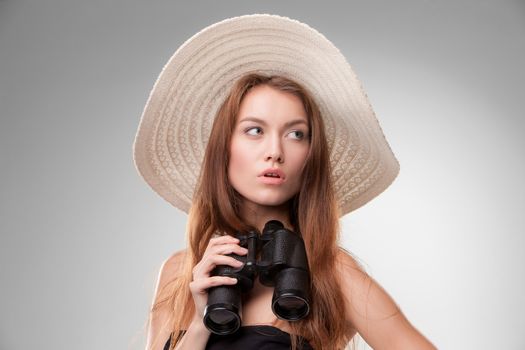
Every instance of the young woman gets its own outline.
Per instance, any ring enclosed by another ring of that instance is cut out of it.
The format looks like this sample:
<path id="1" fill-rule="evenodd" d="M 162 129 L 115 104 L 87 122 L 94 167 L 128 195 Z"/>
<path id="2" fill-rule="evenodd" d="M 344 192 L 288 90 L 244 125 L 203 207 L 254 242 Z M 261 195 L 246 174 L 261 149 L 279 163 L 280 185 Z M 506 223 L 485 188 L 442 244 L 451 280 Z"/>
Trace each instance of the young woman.
<path id="1" fill-rule="evenodd" d="M 211 64 L 210 52 L 202 53 L 203 59 L 179 50 L 161 74 L 146 107 L 135 145 L 135 161 L 140 172 L 152 187 L 175 206 L 189 212 L 187 234 L 188 248 L 171 256 L 161 267 L 148 328 L 147 350 L 176 349 L 343 349 L 358 332 L 373 349 L 434 349 L 433 345 L 410 324 L 394 301 L 356 262 L 338 243 L 339 217 L 365 203 L 387 187 L 397 173 L 396 166 L 388 168 L 388 157 L 395 160 L 388 150 L 372 149 L 378 143 L 364 141 L 367 131 L 357 127 L 358 117 L 337 118 L 338 98 L 345 103 L 344 95 L 337 96 L 337 83 L 325 88 L 336 95 L 333 100 L 311 84 L 309 89 L 296 81 L 308 74 L 305 69 L 293 79 L 293 57 L 287 57 L 279 64 L 269 59 L 260 59 L 256 65 L 243 68 L 239 58 L 252 63 L 240 49 L 231 59 L 233 70 L 218 64 L 221 75 L 214 77 L 214 72 L 190 74 L 182 68 Z M 263 285 L 255 278 L 253 288 L 242 295 L 241 328 L 232 335 L 213 335 L 203 322 L 210 287 L 238 284 L 237 278 L 213 275 L 212 270 L 219 265 L 241 268 L 243 264 L 229 254 L 245 256 L 248 250 L 241 246 L 235 234 L 255 229 L 260 233 L 268 220 L 278 220 L 303 239 L 310 272 L 310 312 L 306 318 L 296 321 L 287 321 L 276 317 L 271 307 L 274 288 Z M 306 30 L 311 36 L 313 29 L 279 16 L 257 15 L 236 18 L 221 22 L 226 29 L 216 25 L 207 30 L 212 36 L 204 41 L 201 33 L 181 47 L 191 52 L 191 44 L 196 43 L 196 54 L 206 51 L 207 45 L 217 45 L 217 39 L 240 33 L 239 27 L 267 33 L 281 27 L 280 38 L 285 31 Z M 211 77 L 212 86 L 198 88 L 199 94 L 191 94 L 180 87 L 200 86 L 194 79 Z M 206 139 L 201 163 L 195 162 L 190 154 L 199 152 L 198 140 L 189 141 L 193 137 Z M 365 154 L 379 154 L 380 161 L 360 157 L 359 149 Z M 331 55 L 321 47 L 310 56 Z M 317 72 L 311 77 L 331 79 L 330 75 Z M 350 161 L 345 161 L 344 149 L 354 153 Z M 191 63 L 175 63 L 181 58 L 192 57 Z M 270 61 L 270 68 L 286 67 L 278 74 L 267 67 Z M 211 130 L 206 132 L 206 118 L 211 119 Z M 165 85 L 182 77 L 188 81 Z M 221 102 L 208 118 L 216 100 Z M 353 142 L 345 141 L 345 136 L 353 136 Z M 236 72 L 225 80 L 226 72 Z M 275 50 L 262 49 L 273 54 Z"/>

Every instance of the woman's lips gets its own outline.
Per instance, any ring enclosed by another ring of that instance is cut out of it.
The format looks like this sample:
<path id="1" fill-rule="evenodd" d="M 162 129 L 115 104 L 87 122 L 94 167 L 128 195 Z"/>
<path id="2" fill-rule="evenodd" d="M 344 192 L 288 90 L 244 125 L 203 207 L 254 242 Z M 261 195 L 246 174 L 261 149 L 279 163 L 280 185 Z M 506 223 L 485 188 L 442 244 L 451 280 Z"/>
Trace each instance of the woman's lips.
<path id="1" fill-rule="evenodd" d="M 275 185 L 279 185 L 283 183 L 284 181 L 284 179 L 279 177 L 272 177 L 260 176 L 259 175 L 258 180 L 264 184 Z"/>
<path id="2" fill-rule="evenodd" d="M 285 180 L 286 178 L 285 173 L 281 170 L 277 168 L 269 168 L 259 173 L 258 179 L 263 183 L 266 184 L 274 185 L 278 185 L 282 184 Z"/>

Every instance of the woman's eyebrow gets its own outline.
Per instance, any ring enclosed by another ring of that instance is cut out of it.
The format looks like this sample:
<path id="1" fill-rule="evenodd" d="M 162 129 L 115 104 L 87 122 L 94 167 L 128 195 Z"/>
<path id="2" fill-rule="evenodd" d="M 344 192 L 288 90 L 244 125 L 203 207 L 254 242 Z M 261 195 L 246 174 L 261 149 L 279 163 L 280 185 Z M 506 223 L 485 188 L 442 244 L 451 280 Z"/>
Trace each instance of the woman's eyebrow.
<path id="1" fill-rule="evenodd" d="M 239 123 L 250 121 L 259 123 L 263 125 L 267 125 L 266 121 L 265 121 L 262 119 L 255 117 L 248 116 L 239 121 Z M 285 127 L 287 127 L 298 124 L 303 124 L 308 125 L 307 121 L 303 119 L 294 119 L 284 124 Z"/>

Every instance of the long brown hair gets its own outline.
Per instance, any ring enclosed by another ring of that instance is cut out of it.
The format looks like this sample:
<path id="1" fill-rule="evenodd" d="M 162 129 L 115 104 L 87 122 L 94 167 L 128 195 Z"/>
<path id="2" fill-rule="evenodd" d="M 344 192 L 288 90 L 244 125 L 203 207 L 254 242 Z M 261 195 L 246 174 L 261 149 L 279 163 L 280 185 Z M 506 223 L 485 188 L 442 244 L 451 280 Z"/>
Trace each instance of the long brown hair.
<path id="1" fill-rule="evenodd" d="M 227 174 L 229 161 L 229 147 L 241 102 L 250 89 L 259 85 L 267 85 L 280 91 L 291 93 L 300 98 L 307 114 L 310 133 L 310 146 L 299 192 L 289 202 L 290 220 L 296 232 L 300 232 L 305 243 L 310 267 L 312 301 L 310 315 L 304 320 L 288 323 L 292 333 L 292 349 L 296 349 L 300 340 L 299 334 L 306 338 L 315 349 L 343 349 L 353 335 L 344 314 L 339 311 L 345 301 L 338 281 L 334 276 L 336 260 L 339 250 L 339 211 L 333 188 L 330 167 L 329 152 L 322 118 L 318 107 L 309 92 L 296 82 L 281 76 L 265 76 L 253 72 L 240 78 L 235 84 L 216 114 L 206 150 L 197 187 L 195 189 L 187 227 L 187 237 L 189 248 L 185 255 L 184 272 L 173 282 L 169 298 L 158 302 L 157 304 L 168 302 L 173 313 L 171 321 L 172 334 L 178 335 L 189 326 L 194 312 L 194 305 L 188 286 L 192 278 L 192 268 L 200 261 L 211 238 L 216 234 L 232 234 L 240 230 L 251 229 L 239 216 L 240 196 L 229 183 Z M 172 342 L 170 349 L 174 347 L 180 337 Z M 159 306 L 154 304 L 153 311 Z"/>

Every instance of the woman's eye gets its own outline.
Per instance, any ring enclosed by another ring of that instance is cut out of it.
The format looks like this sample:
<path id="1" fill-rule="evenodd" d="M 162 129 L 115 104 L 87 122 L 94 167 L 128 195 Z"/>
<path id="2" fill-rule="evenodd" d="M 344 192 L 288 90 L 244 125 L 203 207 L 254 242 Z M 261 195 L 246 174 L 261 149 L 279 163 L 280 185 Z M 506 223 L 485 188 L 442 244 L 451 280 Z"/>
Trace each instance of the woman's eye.
<path id="1" fill-rule="evenodd" d="M 248 129 L 245 132 L 250 135 L 256 136 L 262 133 L 262 129 L 259 127 L 252 127 Z"/>
<path id="2" fill-rule="evenodd" d="M 299 140 L 304 138 L 304 132 L 299 130 L 295 130 L 291 132 L 290 133 L 291 137 Z"/>

